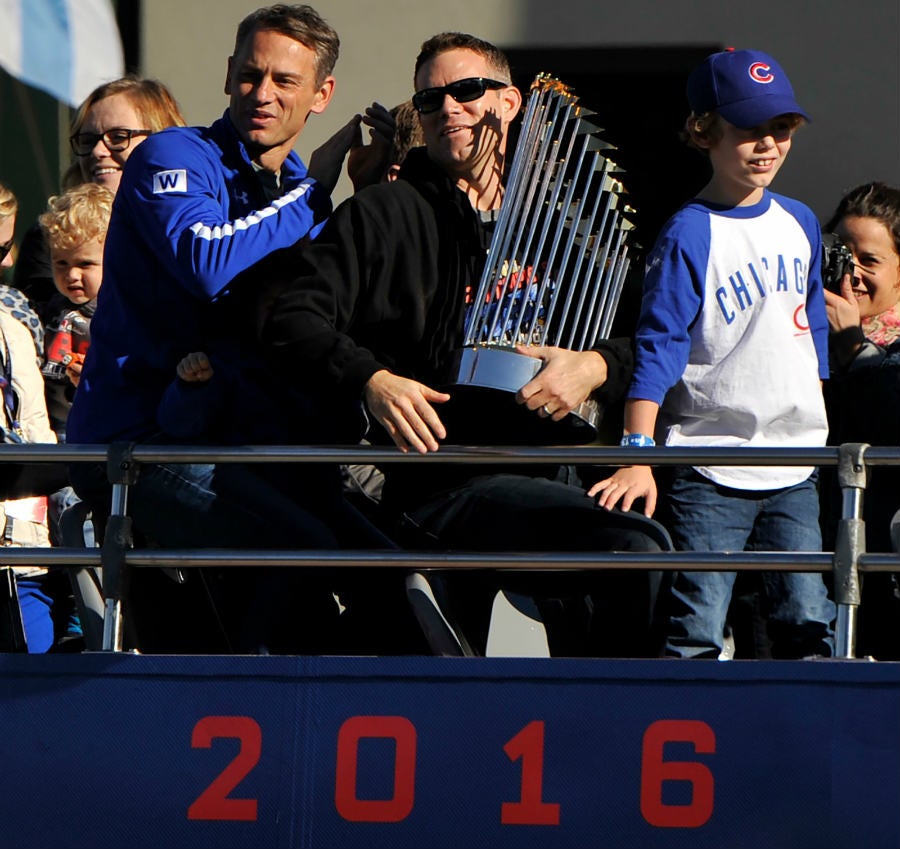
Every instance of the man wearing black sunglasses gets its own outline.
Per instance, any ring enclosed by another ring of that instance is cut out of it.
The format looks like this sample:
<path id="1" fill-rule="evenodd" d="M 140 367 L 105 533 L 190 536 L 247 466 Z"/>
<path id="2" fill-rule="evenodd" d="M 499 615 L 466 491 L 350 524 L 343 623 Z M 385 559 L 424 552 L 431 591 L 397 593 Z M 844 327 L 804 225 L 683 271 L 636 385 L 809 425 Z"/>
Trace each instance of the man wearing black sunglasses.
<path id="1" fill-rule="evenodd" d="M 285 378 L 316 386 L 326 400 L 362 398 L 376 424 L 368 435 L 373 442 L 392 440 L 401 451 L 434 452 L 443 444 L 506 444 L 515 434 L 437 388 L 451 383 L 467 310 L 483 266 L 493 216 L 501 204 L 507 139 L 522 102 L 504 55 L 494 46 L 469 34 L 445 33 L 425 41 L 416 63 L 414 103 L 419 113 L 426 148 L 410 150 L 396 182 L 366 189 L 340 205 L 315 243 L 303 254 L 299 274 L 267 304 L 261 334 L 275 367 L 285 370 Z M 386 464 L 382 509 L 413 545 L 474 550 L 658 550 L 668 544 L 664 529 L 641 515 L 601 511 L 565 467 L 536 468 L 406 464 Z M 545 362 L 542 371 L 518 392 L 517 400 L 536 416 L 560 419 L 592 394 L 602 403 L 617 400 L 627 387 L 632 362 L 628 340 L 612 340 L 586 352 L 540 347 L 531 352 Z M 550 646 L 556 652 L 616 652 L 623 642 L 631 652 L 648 652 L 649 592 L 645 576 L 603 573 L 563 577 L 558 573 L 542 576 L 542 594 L 611 597 L 610 582 L 619 590 L 611 619 L 602 615 L 604 638 L 574 639 L 574 628 L 557 629 Z M 479 652 L 485 650 L 486 618 L 498 575 L 481 578 L 470 573 L 448 581 L 475 611 L 469 639 Z"/>

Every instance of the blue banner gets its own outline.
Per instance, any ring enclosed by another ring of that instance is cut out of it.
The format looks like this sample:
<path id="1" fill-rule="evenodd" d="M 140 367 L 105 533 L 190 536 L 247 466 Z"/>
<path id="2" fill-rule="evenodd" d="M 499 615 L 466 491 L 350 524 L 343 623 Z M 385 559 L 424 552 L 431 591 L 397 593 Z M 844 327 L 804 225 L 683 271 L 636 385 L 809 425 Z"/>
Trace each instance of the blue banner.
<path id="1" fill-rule="evenodd" d="M 750 662 L 291 657 L 184 657 L 87 654 L 67 656 L 0 656 L 2 734 L 0 756 L 6 778 L 0 802 L 0 845 L 23 847 L 405 847 L 895 847 L 900 845 L 900 665 L 857 661 Z"/>

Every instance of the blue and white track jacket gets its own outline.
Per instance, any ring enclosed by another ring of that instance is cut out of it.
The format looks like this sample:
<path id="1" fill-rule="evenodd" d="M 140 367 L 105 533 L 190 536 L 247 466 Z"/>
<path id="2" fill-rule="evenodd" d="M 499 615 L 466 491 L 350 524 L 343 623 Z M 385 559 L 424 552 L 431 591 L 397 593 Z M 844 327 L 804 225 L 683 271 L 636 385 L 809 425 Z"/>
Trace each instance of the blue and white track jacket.
<path id="1" fill-rule="evenodd" d="M 316 235 L 332 209 L 328 194 L 308 173 L 296 153 L 291 153 L 282 168 L 283 196 L 268 205 L 247 152 L 227 114 L 209 127 L 171 128 L 149 136 L 128 159 L 114 205 L 106 240 L 103 281 L 93 322 L 91 345 L 68 423 L 68 439 L 74 443 L 101 443 L 117 440 L 142 440 L 157 432 L 156 411 L 161 395 L 174 377 L 176 364 L 187 352 L 202 350 L 203 332 L 210 303 L 227 295 L 229 283 L 239 274 L 275 250 L 291 246 L 301 238 Z"/>

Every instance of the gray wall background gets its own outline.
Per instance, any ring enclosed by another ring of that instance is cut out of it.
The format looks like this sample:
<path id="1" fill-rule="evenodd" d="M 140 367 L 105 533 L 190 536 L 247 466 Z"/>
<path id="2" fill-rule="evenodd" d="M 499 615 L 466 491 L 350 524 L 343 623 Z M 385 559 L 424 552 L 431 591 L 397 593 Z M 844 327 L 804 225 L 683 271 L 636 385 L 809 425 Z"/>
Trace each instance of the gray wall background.
<path id="1" fill-rule="evenodd" d="M 900 185 L 900 0 L 856 0 L 855 4 L 807 0 L 787 0 L 761 5 L 719 0 L 593 0 L 319 0 L 312 4 L 340 33 L 342 44 L 335 97 L 324 116 L 313 116 L 300 141 L 299 154 L 306 155 L 355 113 L 375 99 L 391 107 L 412 93 L 411 71 L 421 41 L 442 30 L 468 31 L 505 47 L 595 47 L 717 44 L 765 50 L 775 56 L 789 74 L 799 100 L 814 120 L 796 136 L 792 153 L 773 187 L 807 202 L 821 218 L 826 218 L 842 193 L 861 182 L 876 179 Z M 261 4 L 251 0 L 154 0 L 143 4 L 143 73 L 159 78 L 172 88 L 191 123 L 208 123 L 226 108 L 223 87 L 226 63 L 239 19 Z M 338 187 L 338 200 L 350 191 L 346 179 Z"/>

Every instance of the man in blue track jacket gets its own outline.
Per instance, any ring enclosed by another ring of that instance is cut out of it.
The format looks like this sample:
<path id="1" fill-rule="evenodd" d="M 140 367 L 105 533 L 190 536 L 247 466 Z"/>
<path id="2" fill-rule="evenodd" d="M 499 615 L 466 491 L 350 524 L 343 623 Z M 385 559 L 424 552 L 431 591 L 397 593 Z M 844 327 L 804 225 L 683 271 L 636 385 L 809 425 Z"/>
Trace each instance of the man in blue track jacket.
<path id="1" fill-rule="evenodd" d="M 393 118 L 377 103 L 355 117 L 312 155 L 308 169 L 293 150 L 309 115 L 324 112 L 336 86 L 331 73 L 340 49 L 337 33 L 311 7 L 278 5 L 259 9 L 241 21 L 229 63 L 224 92 L 231 98 L 227 112 L 209 127 L 177 128 L 151 135 L 130 158 L 117 196 L 107 237 L 102 294 L 92 325 L 92 342 L 68 424 L 71 443 L 166 442 L 157 421 L 157 408 L 182 356 L 203 349 L 215 329 L 217 305 L 227 301 L 234 278 L 272 253 L 314 236 L 331 212 L 330 196 L 346 157 L 355 187 L 379 180 L 387 165 L 393 133 Z M 164 465 L 144 467 L 130 495 L 130 511 L 138 530 L 165 547 L 238 546 L 339 547 L 331 524 L 247 469 L 200 464 Z M 76 491 L 99 512 L 110 503 L 104 469 L 79 466 L 71 470 Z M 362 145 L 361 124 L 369 126 L 372 144 Z"/>
<path id="2" fill-rule="evenodd" d="M 351 165 L 381 176 L 389 155 L 394 122 L 382 107 L 372 106 L 364 118 L 356 117 L 313 155 L 308 169 L 293 150 L 310 113 L 323 113 L 336 85 L 331 73 L 338 51 L 338 35 L 310 7 L 270 7 L 251 14 L 239 27 L 234 54 L 229 60 L 225 92 L 231 96 L 229 110 L 210 127 L 176 128 L 152 135 L 136 151 L 122 180 L 107 238 L 102 295 L 92 326 L 92 354 L 86 363 L 76 409 L 70 418 L 71 442 L 145 440 L 157 432 L 156 410 L 160 394 L 173 378 L 178 361 L 188 352 L 200 349 L 209 303 L 227 296 L 229 283 L 240 273 L 273 252 L 317 233 L 331 211 L 330 194 L 350 146 L 358 138 L 360 119 L 374 128 L 373 145 L 351 149 Z M 384 163 L 371 169 L 373 159 Z"/>

